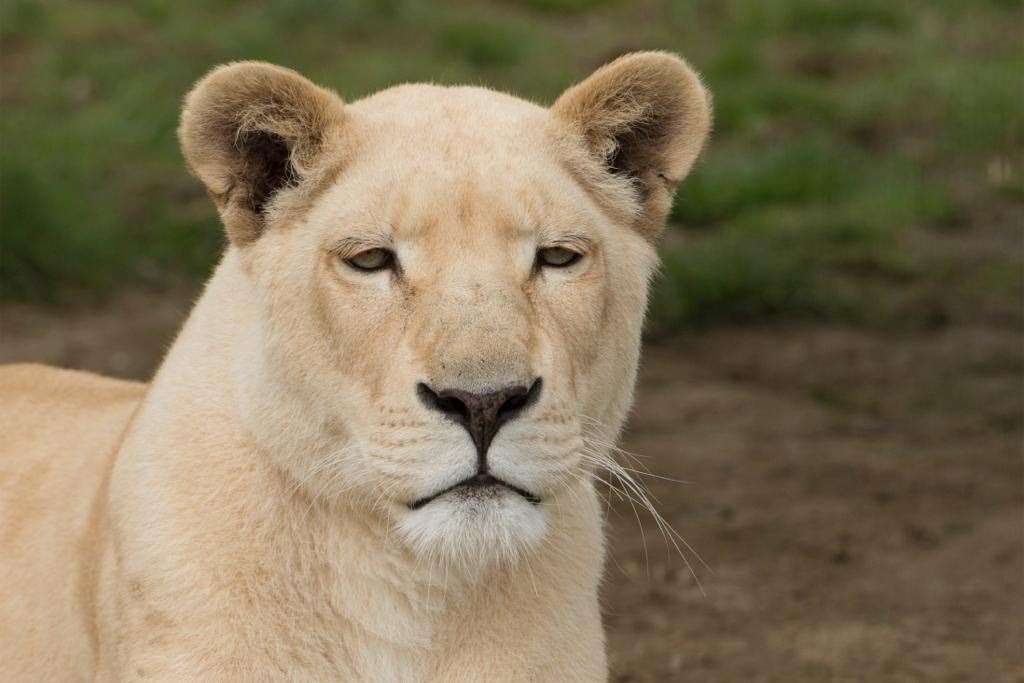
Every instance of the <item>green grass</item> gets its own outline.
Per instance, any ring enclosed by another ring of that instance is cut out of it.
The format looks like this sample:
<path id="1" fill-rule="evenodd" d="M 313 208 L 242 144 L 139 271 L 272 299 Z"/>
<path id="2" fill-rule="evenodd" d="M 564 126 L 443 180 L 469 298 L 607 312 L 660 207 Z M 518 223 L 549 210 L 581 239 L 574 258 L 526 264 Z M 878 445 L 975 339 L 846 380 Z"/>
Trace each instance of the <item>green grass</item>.
<path id="1" fill-rule="evenodd" d="M 294 67 L 352 99 L 399 82 L 422 80 L 484 84 L 544 102 L 612 56 L 637 48 L 675 49 L 690 58 L 715 94 L 716 133 L 701 163 L 679 190 L 663 252 L 665 265 L 653 300 L 654 325 L 661 329 L 801 318 L 879 325 L 933 319 L 936 299 L 954 315 L 1008 306 L 975 306 L 980 296 L 1004 301 L 1021 293 L 1019 259 L 996 248 L 972 260 L 959 256 L 959 243 L 1017 243 L 1024 216 L 1024 59 L 1020 0 L 936 1 L 729 0 L 632 4 L 621 0 L 524 0 L 468 4 L 399 0 L 370 1 L 266 0 L 248 3 L 210 3 L 197 0 L 137 0 L 131 3 L 0 0 L 3 79 L 0 83 L 0 297 L 7 300 L 52 301 L 101 296 L 126 283 L 203 276 L 218 254 L 222 239 L 212 205 L 181 165 L 174 134 L 181 96 L 211 65 L 237 59 L 265 59 Z"/>

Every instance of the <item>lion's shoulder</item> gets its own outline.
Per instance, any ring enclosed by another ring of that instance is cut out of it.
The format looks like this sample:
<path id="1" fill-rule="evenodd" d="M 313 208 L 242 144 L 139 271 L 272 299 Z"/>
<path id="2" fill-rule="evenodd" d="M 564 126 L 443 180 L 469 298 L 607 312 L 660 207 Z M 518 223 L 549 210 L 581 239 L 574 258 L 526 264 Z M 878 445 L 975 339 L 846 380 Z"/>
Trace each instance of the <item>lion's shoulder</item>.
<path id="1" fill-rule="evenodd" d="M 145 393 L 146 384 L 104 377 L 90 373 L 56 368 L 35 364 L 0 365 L 0 430 L 6 435 L 4 451 L 32 445 L 34 449 L 50 450 L 48 446 L 72 447 L 109 440 L 111 433 L 119 433 Z"/>

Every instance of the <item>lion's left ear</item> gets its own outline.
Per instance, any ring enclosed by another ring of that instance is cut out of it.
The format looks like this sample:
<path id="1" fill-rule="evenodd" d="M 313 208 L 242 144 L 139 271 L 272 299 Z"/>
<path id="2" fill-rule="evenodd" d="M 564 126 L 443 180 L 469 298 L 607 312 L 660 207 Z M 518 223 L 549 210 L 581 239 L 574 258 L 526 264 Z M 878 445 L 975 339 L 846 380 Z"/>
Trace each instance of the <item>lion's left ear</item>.
<path id="1" fill-rule="evenodd" d="M 341 99 L 332 92 L 318 86 L 291 70 L 261 62 L 239 62 L 216 68 L 197 83 L 185 100 L 179 130 L 179 137 L 184 156 L 193 173 L 203 182 L 216 203 L 229 238 L 235 245 L 245 245 L 257 239 L 265 230 L 270 209 L 279 193 L 309 179 L 330 142 L 338 139 L 346 115 Z"/>
<path id="2" fill-rule="evenodd" d="M 624 56 L 602 67 L 584 81 L 568 89 L 552 106 L 551 114 L 581 138 L 592 158 L 599 162 L 604 172 L 632 181 L 640 206 L 637 228 L 652 240 L 662 230 L 675 187 L 688 173 L 703 146 L 711 127 L 711 100 L 697 75 L 680 57 L 664 52 L 640 52 Z"/>

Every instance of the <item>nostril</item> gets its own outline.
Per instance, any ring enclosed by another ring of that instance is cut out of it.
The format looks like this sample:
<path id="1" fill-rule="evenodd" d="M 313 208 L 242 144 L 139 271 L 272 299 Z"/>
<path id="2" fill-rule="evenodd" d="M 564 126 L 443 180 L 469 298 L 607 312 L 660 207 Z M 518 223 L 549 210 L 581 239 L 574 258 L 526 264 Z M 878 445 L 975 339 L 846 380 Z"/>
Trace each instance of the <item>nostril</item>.
<path id="1" fill-rule="evenodd" d="M 462 401 L 455 397 L 449 396 L 439 396 L 436 405 L 442 412 L 463 415 L 468 415 L 468 411 L 467 407 Z"/>
<path id="2" fill-rule="evenodd" d="M 508 397 L 505 401 L 499 408 L 497 412 L 499 420 L 506 421 L 512 418 L 517 413 L 535 403 L 539 396 L 542 386 L 542 379 L 538 377 L 532 384 L 528 390 L 522 387 L 514 387 L 508 391 Z"/>
<path id="3" fill-rule="evenodd" d="M 460 420 L 468 420 L 470 412 L 466 404 L 456 396 L 449 394 L 440 394 L 431 389 L 427 384 L 421 382 L 417 384 L 417 393 L 422 401 L 427 407 L 460 419 Z"/>

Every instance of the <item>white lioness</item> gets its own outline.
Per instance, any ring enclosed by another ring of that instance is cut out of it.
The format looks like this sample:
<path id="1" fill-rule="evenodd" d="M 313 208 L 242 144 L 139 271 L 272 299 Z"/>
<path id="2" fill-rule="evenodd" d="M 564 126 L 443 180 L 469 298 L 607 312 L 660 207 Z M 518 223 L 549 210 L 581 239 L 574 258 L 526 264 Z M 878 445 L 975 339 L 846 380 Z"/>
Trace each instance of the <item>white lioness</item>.
<path id="1" fill-rule="evenodd" d="M 0 680 L 602 680 L 607 670 L 597 592 L 603 561 L 602 519 L 592 482 L 594 469 L 616 438 L 631 402 L 647 288 L 673 189 L 692 166 L 709 130 L 710 100 L 695 73 L 675 55 L 640 52 L 608 64 L 546 108 L 489 90 L 406 84 L 350 104 L 289 70 L 256 62 L 216 68 L 187 95 L 179 131 L 184 156 L 217 205 L 230 242 L 224 256 L 153 381 L 144 385 L 36 366 L 6 367 L 0 379 Z"/>

